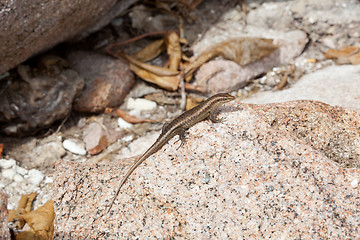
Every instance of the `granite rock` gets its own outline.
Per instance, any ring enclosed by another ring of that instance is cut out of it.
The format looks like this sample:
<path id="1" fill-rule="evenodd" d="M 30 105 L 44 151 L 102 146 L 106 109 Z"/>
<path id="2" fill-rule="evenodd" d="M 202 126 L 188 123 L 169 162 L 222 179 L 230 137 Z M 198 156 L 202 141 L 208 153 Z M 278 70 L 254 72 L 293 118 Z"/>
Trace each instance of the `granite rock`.
<path id="1" fill-rule="evenodd" d="M 0 238 L 3 239 L 10 239 L 10 234 L 8 224 L 8 214 L 7 203 L 7 199 L 6 195 L 2 192 L 0 192 L 0 231 Z"/>
<path id="2" fill-rule="evenodd" d="M 56 214 L 55 239 L 121 239 L 138 238 L 143 239 L 156 238 L 201 239 L 217 238 L 224 239 L 257 239 L 261 238 L 282 239 L 302 239 L 339 238 L 354 239 L 359 236 L 360 227 L 360 194 L 358 182 L 360 177 L 359 163 L 360 159 L 360 113 L 314 101 L 294 101 L 277 104 L 255 105 L 233 102 L 222 108 L 220 116 L 227 120 L 223 123 L 201 122 L 190 129 L 187 143 L 179 149 L 176 137 L 137 168 L 122 189 L 109 214 L 104 214 L 122 177 L 135 159 L 124 161 L 115 161 L 107 164 L 89 163 L 58 162 L 54 176 L 54 192 L 53 197 Z"/>
<path id="3" fill-rule="evenodd" d="M 344 65 L 340 66 L 330 66 L 305 75 L 301 78 L 290 88 L 274 92 L 275 91 L 259 92 L 243 100 L 244 103 L 254 103 L 258 104 L 269 103 L 273 103 L 296 100 L 302 100 L 304 99 L 321 101 L 328 104 L 336 105 L 354 110 L 360 112 L 360 74 L 359 76 L 360 69 L 360 65 Z"/>
<path id="4" fill-rule="evenodd" d="M 73 1 L 69 0 L 57 0 L 45 1 L 37 0 L 33 1 L 23 0 L 11 0 L 7 1 L 2 1 L 0 12 L 0 32 L 7 34 L 0 37 L 0 74 L 12 68 L 39 52 L 51 48 L 57 44 L 76 36 L 85 37 L 90 33 L 98 30 L 110 22 L 116 16 L 128 8 L 136 0 L 129 0 L 115 1 L 117 0 L 95 1 L 77 0 Z"/>

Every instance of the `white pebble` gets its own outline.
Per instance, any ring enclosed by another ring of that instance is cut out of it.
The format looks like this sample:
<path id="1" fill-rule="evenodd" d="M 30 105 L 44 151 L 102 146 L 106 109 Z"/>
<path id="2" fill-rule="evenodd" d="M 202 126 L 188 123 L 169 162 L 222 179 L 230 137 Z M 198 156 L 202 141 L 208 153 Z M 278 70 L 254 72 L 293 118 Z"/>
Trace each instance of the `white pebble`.
<path id="1" fill-rule="evenodd" d="M 358 179 L 354 179 L 351 183 L 351 185 L 353 188 L 357 188 L 358 187 L 358 183 L 359 183 Z"/>
<path id="2" fill-rule="evenodd" d="M 6 169 L 10 168 L 15 165 L 16 165 L 16 161 L 12 159 L 6 160 L 8 159 L 0 159 L 0 166 L 1 168 Z"/>
<path id="3" fill-rule="evenodd" d="M 16 174 L 16 171 L 14 169 L 10 168 L 11 169 L 4 169 L 1 174 L 2 174 L 3 177 L 8 179 L 13 180 Z"/>
<path id="4" fill-rule="evenodd" d="M 147 110 L 151 110 L 155 108 L 156 108 L 157 104 L 155 102 L 148 100 L 144 99 L 140 99 L 140 98 L 134 100 L 133 98 L 129 98 L 127 104 L 127 108 L 131 110 L 134 109 L 136 109 L 140 111 Z"/>
<path id="5" fill-rule="evenodd" d="M 14 164 L 13 168 L 17 173 L 23 175 L 23 176 L 27 174 L 28 174 L 28 170 L 19 166 L 15 165 Z"/>
<path id="6" fill-rule="evenodd" d="M 24 179 L 24 177 L 19 174 L 15 174 L 14 179 L 12 179 L 16 182 L 22 182 Z"/>
<path id="7" fill-rule="evenodd" d="M 124 129 L 128 129 L 132 127 L 132 124 L 127 122 L 128 121 L 126 121 L 119 117 L 118 120 L 118 125 L 119 127 Z"/>
<path id="8" fill-rule="evenodd" d="M 44 178 L 44 177 L 43 173 L 36 169 L 30 169 L 28 175 L 28 179 L 33 185 L 37 185 L 41 183 Z"/>
<path id="9" fill-rule="evenodd" d="M 63 145 L 64 148 L 69 151 L 75 154 L 82 155 L 86 155 L 86 151 L 84 147 L 79 145 L 80 144 L 75 143 L 74 141 L 70 140 L 66 139 L 68 140 L 64 140 Z"/>
<path id="10" fill-rule="evenodd" d="M 44 182 L 46 184 L 54 183 L 53 182 L 53 178 L 48 176 L 46 176 Z"/>
<path id="11" fill-rule="evenodd" d="M 129 142 L 133 140 L 133 135 L 128 135 L 124 137 L 123 136 L 122 141 L 127 142 Z"/>

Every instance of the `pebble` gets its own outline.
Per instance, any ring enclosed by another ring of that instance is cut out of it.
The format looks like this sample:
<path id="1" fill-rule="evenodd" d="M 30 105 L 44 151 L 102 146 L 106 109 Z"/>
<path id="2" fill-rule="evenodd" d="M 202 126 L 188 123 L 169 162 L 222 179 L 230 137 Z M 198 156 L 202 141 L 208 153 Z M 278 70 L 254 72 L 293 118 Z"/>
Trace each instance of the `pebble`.
<path id="1" fill-rule="evenodd" d="M 358 187 L 358 183 L 359 183 L 358 179 L 354 179 L 351 183 L 351 185 L 353 188 L 357 188 Z"/>
<path id="2" fill-rule="evenodd" d="M 7 169 L 12 167 L 12 166 L 16 165 L 16 161 L 12 159 L 0 159 L 0 167 L 4 169 Z"/>
<path id="3" fill-rule="evenodd" d="M 149 100 L 139 98 L 137 99 L 129 98 L 127 104 L 127 108 L 130 110 L 136 109 L 140 111 L 149 110 L 153 110 L 158 105 L 154 102 Z"/>
<path id="4" fill-rule="evenodd" d="M 28 178 L 29 176 L 28 180 L 34 185 L 37 185 L 41 183 L 44 178 L 44 177 L 43 173 L 36 169 L 31 169 L 30 171 L 29 169 Z"/>
<path id="5" fill-rule="evenodd" d="M 3 177 L 8 179 L 13 180 L 16 174 L 17 174 L 15 170 L 11 168 L 9 169 L 4 169 L 1 174 L 2 176 Z"/>
<path id="6" fill-rule="evenodd" d="M 128 129 L 132 127 L 132 125 L 133 124 L 129 123 L 123 119 L 122 118 L 118 118 L 118 126 L 123 129 Z"/>
<path id="7" fill-rule="evenodd" d="M 123 136 L 122 141 L 127 142 L 128 142 L 132 141 L 134 137 L 132 136 L 134 135 L 128 135 L 124 137 Z"/>
<path id="8" fill-rule="evenodd" d="M 82 155 L 86 155 L 86 151 L 84 147 L 85 146 L 80 146 L 80 145 L 76 143 L 72 140 L 71 140 L 68 139 L 63 141 L 63 145 L 64 149 L 65 149 L 75 154 Z"/>
<path id="9" fill-rule="evenodd" d="M 16 182 L 22 182 L 24 179 L 24 177 L 19 174 L 15 174 L 14 178 L 12 179 Z"/>
<path id="10" fill-rule="evenodd" d="M 46 176 L 44 182 L 46 184 L 54 183 L 53 182 L 53 178 L 48 176 Z"/>
<path id="11" fill-rule="evenodd" d="M 14 165 L 13 168 L 17 173 L 24 176 L 24 175 L 28 174 L 28 170 L 17 165 Z"/>

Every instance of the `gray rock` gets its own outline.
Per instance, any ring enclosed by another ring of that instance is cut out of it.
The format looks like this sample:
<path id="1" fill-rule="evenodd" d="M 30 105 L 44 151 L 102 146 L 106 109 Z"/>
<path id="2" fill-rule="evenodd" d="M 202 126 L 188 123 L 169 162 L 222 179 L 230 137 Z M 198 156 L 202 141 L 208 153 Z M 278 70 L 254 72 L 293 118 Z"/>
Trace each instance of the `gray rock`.
<path id="1" fill-rule="evenodd" d="M 198 42 L 193 46 L 194 54 L 197 55 L 210 49 L 212 45 L 229 39 L 246 37 L 274 39 L 273 44 L 279 46 L 279 49 L 275 51 L 268 56 L 245 66 L 237 66 L 237 64 L 231 64 L 227 61 L 219 60 L 213 60 L 202 65 L 197 72 L 195 83 L 210 92 L 226 92 L 233 91 L 245 86 L 249 80 L 261 74 L 270 70 L 274 67 L 289 63 L 295 58 L 301 54 L 308 41 L 305 32 L 299 30 L 283 32 L 249 25 L 243 28 L 239 21 L 231 21 L 227 20 L 219 23 L 220 27 L 215 26 L 208 31 L 202 40 Z"/>
<path id="2" fill-rule="evenodd" d="M 294 84 L 291 88 L 280 91 L 272 92 L 260 92 L 255 94 L 250 97 L 243 100 L 244 103 L 254 103 L 258 104 L 265 103 L 275 103 L 296 100 L 318 100 L 332 105 L 336 105 L 348 108 L 360 112 L 360 74 L 359 76 L 360 69 L 360 65 L 344 65 L 340 66 L 331 66 L 314 72 L 309 74 L 305 75 Z"/>
<path id="3" fill-rule="evenodd" d="M 44 1 L 38 0 L 31 1 L 27 0 L 11 0 L 2 2 L 0 12 L 0 31 L 2 35 L 0 39 L 0 74 L 12 68 L 39 52 L 51 48 L 57 44 L 74 37 L 79 34 L 83 37 L 94 31 L 96 31 L 107 24 L 117 15 L 125 10 L 137 0 L 126 0 L 118 1 L 114 0 L 96 1 L 90 1 L 78 0 L 74 1 L 66 0 L 65 1 L 59 0 Z"/>

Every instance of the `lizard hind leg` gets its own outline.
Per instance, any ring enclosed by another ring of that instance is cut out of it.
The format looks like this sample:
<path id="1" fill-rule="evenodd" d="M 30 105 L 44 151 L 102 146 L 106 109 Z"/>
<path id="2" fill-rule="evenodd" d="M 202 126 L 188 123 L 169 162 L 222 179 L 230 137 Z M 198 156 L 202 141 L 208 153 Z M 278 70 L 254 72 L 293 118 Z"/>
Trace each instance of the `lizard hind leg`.
<path id="1" fill-rule="evenodd" d="M 178 136 L 179 134 L 179 138 L 175 143 L 179 141 L 180 139 L 181 143 L 177 149 L 181 148 L 186 142 L 187 141 L 187 137 L 184 135 L 187 133 L 187 129 L 182 128 L 179 133 Z"/>

